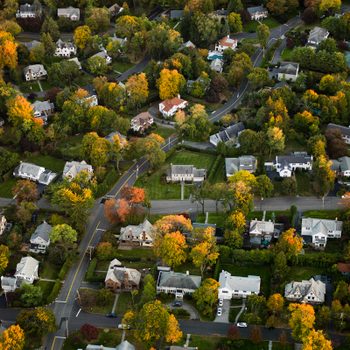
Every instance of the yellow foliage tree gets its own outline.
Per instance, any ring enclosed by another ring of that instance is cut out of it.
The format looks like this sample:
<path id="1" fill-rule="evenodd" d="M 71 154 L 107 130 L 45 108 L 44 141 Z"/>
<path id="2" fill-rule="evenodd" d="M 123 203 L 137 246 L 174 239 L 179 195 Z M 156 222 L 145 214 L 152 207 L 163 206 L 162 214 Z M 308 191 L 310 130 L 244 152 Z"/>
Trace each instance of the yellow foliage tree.
<path id="1" fill-rule="evenodd" d="M 280 313 L 283 309 L 284 303 L 284 299 L 282 295 L 278 293 L 272 294 L 269 298 L 267 302 L 267 306 L 270 311 L 274 314 L 276 314 Z"/>
<path id="2" fill-rule="evenodd" d="M 305 339 L 303 343 L 303 350 L 332 350 L 333 348 L 330 340 L 327 340 L 321 330 L 315 331 L 317 330 L 311 330 L 309 334 Z"/>
<path id="3" fill-rule="evenodd" d="M 17 45 L 13 36 L 8 32 L 4 31 L 0 31 L 0 69 L 3 69 L 5 67 L 12 69 L 16 68 L 18 59 L 17 54 Z"/>
<path id="4" fill-rule="evenodd" d="M 186 81 L 182 74 L 181 74 L 176 70 L 162 69 L 159 79 L 157 81 L 157 86 L 159 90 L 159 95 L 162 100 L 170 99 L 177 96 L 186 84 Z"/>
<path id="5" fill-rule="evenodd" d="M 129 94 L 129 99 L 130 101 L 138 106 L 146 102 L 149 95 L 148 81 L 146 76 L 145 73 L 141 73 L 136 75 L 132 75 L 127 81 L 125 85 L 127 90 Z"/>
<path id="6" fill-rule="evenodd" d="M 18 95 L 14 98 L 8 101 L 8 115 L 9 119 L 14 126 L 20 128 L 23 132 L 27 132 L 33 127 L 34 121 L 33 109 L 32 109 L 31 105 L 26 98 L 20 95 Z"/>
<path id="7" fill-rule="evenodd" d="M 75 29 L 74 34 L 74 41 L 78 48 L 82 50 L 84 50 L 88 43 L 91 39 L 91 30 L 89 26 L 85 25 L 84 26 L 80 26 Z"/>
<path id="8" fill-rule="evenodd" d="M 311 305 L 305 304 L 301 304 L 291 303 L 288 309 L 291 313 L 289 320 L 289 324 L 292 329 L 292 336 L 298 341 L 302 341 L 307 338 L 314 326 L 315 320 L 315 314 L 314 309 Z"/>
<path id="9" fill-rule="evenodd" d="M 174 343 L 180 340 L 182 336 L 182 332 L 180 329 L 179 324 L 177 320 L 173 314 L 170 314 L 168 321 L 168 323 L 165 340 L 169 343 Z"/>
<path id="10" fill-rule="evenodd" d="M 2 336 L 0 339 L 0 350 L 22 350 L 24 347 L 25 337 L 24 332 L 19 325 L 12 325 L 7 329 L 3 332 Z"/>
<path id="11" fill-rule="evenodd" d="M 279 251 L 283 251 L 287 257 L 294 256 L 298 255 L 301 251 L 303 247 L 303 241 L 301 237 L 297 234 L 294 228 L 292 228 L 282 233 L 282 234 L 279 239 L 277 244 L 276 245 L 277 250 Z"/>
<path id="12" fill-rule="evenodd" d="M 242 233 L 246 225 L 246 218 L 243 212 L 238 209 L 238 210 L 233 211 L 228 218 L 228 224 L 234 229 Z"/>
<path id="13" fill-rule="evenodd" d="M 191 222 L 191 220 L 186 218 L 182 215 L 167 215 L 156 221 L 154 227 L 155 225 L 156 230 L 160 235 L 164 235 L 167 233 L 178 231 L 183 232 L 191 232 L 193 228 Z"/>
<path id="14" fill-rule="evenodd" d="M 9 260 L 10 253 L 9 248 L 5 245 L 0 245 L 0 273 L 2 273 L 4 271 L 8 264 Z"/>

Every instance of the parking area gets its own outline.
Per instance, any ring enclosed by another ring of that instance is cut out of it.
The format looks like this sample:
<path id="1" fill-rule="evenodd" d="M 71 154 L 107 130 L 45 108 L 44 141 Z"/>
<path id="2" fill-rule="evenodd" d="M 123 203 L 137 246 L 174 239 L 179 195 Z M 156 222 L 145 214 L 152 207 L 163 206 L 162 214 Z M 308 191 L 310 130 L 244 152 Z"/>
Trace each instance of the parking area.
<path id="1" fill-rule="evenodd" d="M 215 318 L 214 322 L 223 323 L 229 323 L 229 319 L 230 305 L 230 300 L 223 300 L 223 306 L 221 307 L 222 311 L 221 317 L 216 314 L 216 318 Z"/>

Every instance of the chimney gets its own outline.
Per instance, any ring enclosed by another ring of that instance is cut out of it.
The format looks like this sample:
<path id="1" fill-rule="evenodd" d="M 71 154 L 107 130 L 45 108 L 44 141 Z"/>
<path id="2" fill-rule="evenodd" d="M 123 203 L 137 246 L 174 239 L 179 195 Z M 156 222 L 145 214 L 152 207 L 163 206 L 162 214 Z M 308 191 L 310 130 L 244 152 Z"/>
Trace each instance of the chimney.
<path id="1" fill-rule="evenodd" d="M 187 277 L 189 275 L 189 271 L 187 269 L 186 273 Z"/>

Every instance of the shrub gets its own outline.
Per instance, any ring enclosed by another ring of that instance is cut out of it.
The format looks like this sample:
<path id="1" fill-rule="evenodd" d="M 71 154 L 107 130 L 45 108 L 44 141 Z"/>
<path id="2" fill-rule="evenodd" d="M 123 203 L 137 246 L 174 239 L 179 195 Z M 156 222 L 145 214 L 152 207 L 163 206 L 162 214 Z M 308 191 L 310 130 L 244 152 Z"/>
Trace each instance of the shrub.
<path id="1" fill-rule="evenodd" d="M 88 324 L 84 324 L 80 329 L 80 331 L 84 338 L 88 341 L 94 340 L 98 338 L 99 332 L 98 328 L 92 325 Z"/>
<path id="2" fill-rule="evenodd" d="M 97 259 L 95 258 L 93 258 L 90 263 L 88 269 L 86 273 L 86 280 L 89 281 L 93 281 L 94 277 L 95 270 L 97 265 Z"/>
<path id="3" fill-rule="evenodd" d="M 56 281 L 53 288 L 52 289 L 48 297 L 47 298 L 47 302 L 48 304 L 54 301 L 56 298 L 61 288 L 61 282 L 60 280 L 56 280 Z"/>

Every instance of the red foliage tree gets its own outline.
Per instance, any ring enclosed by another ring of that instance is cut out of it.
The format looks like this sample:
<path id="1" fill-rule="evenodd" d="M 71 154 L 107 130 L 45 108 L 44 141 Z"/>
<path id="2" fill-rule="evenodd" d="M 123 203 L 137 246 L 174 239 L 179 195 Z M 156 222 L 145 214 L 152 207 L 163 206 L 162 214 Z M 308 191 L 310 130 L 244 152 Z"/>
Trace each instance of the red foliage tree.
<path id="1" fill-rule="evenodd" d="M 91 341 L 97 339 L 99 334 L 99 332 L 98 328 L 90 324 L 84 324 L 80 329 L 80 331 L 83 336 L 87 341 Z"/>
<path id="2" fill-rule="evenodd" d="M 144 189 L 136 187 L 124 186 L 121 192 L 121 197 L 129 202 L 133 205 L 134 204 L 140 204 L 144 203 L 146 195 Z"/>

